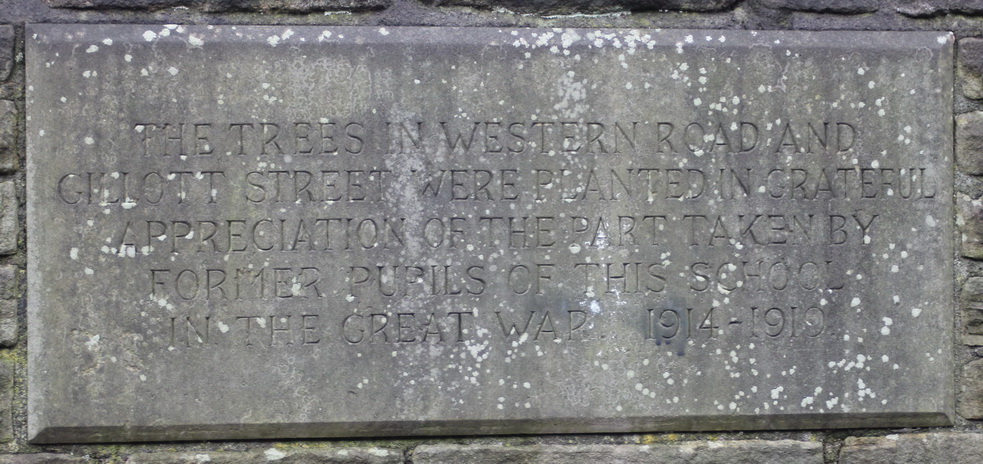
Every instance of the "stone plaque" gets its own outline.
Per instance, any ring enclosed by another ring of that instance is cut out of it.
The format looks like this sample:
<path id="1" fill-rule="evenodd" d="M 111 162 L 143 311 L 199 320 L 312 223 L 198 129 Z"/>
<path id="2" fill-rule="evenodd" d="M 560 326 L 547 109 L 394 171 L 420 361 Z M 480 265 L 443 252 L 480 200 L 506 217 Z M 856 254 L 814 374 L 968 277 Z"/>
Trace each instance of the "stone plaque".
<path id="1" fill-rule="evenodd" d="M 938 33 L 899 33 L 194 26 L 32 25 L 27 32 L 29 364 L 29 435 L 34 442 L 58 442 L 914 426 L 946 425 L 952 416 L 952 36 Z"/>

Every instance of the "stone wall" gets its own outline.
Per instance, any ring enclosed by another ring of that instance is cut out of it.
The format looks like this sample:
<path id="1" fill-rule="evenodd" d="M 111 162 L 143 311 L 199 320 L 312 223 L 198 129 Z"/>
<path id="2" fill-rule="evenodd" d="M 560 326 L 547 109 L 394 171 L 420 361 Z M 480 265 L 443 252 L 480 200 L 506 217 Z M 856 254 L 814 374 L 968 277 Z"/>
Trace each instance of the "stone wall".
<path id="1" fill-rule="evenodd" d="M 327 0 L 0 0 L 0 463 L 81 463 L 85 462 L 140 463 L 324 463 L 347 462 L 371 463 L 652 462 L 766 462 L 799 463 L 935 462 L 978 463 L 983 453 L 983 176 L 983 2 L 969 0 Z M 920 30 L 953 31 L 957 37 L 955 111 L 957 228 L 961 231 L 960 257 L 956 262 L 957 340 L 954 349 L 958 417 L 954 427 L 939 429 L 814 430 L 810 431 L 661 434 L 637 434 L 301 441 L 293 442 L 228 442 L 55 446 L 35 446 L 26 442 L 26 308 L 24 202 L 25 111 L 24 24 L 37 22 L 72 23 L 293 24 L 297 25 L 583 27 L 809 30 Z"/>

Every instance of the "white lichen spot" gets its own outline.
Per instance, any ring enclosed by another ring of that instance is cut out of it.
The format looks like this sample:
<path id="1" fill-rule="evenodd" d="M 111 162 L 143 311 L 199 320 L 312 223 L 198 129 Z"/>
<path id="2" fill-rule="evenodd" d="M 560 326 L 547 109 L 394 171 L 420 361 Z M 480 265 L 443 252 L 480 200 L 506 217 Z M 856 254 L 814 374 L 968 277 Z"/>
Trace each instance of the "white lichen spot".
<path id="1" fill-rule="evenodd" d="M 390 32 L 384 27 L 381 27 L 378 31 L 381 35 L 385 36 L 389 35 Z"/>
<path id="2" fill-rule="evenodd" d="M 264 455 L 268 461 L 280 460 L 286 457 L 286 454 L 281 451 L 274 448 L 268 448 L 264 453 Z"/>
<path id="3" fill-rule="evenodd" d="M 193 47 L 201 47 L 204 43 L 204 41 L 199 37 L 195 35 L 190 35 L 188 39 L 188 43 Z"/>
<path id="4" fill-rule="evenodd" d="M 912 308 L 911 313 L 912 317 L 917 317 L 921 314 L 922 310 L 923 309 L 919 308 L 915 307 L 917 308 Z"/>
<path id="5" fill-rule="evenodd" d="M 859 297 L 854 297 L 851 301 L 850 306 L 853 307 L 860 305 L 861 301 Z"/>
<path id="6" fill-rule="evenodd" d="M 96 45 L 91 45 L 84 51 L 87 53 L 94 53 L 98 51 L 99 49 L 100 48 Z"/>
<path id="7" fill-rule="evenodd" d="M 179 72 L 177 68 L 172 66 L 167 69 L 168 73 L 172 75 L 173 76 L 177 74 Z"/>
<path id="8" fill-rule="evenodd" d="M 882 335 L 888 335 L 890 334 L 890 330 L 889 326 L 893 325 L 893 320 L 889 317 L 883 317 L 882 319 L 885 325 L 882 327 L 880 331 Z"/>
<path id="9" fill-rule="evenodd" d="M 92 137 L 88 137 L 88 136 L 84 138 L 84 142 L 86 145 L 90 145 L 94 144 L 94 140 Z"/>
<path id="10" fill-rule="evenodd" d="M 145 40 L 149 42 L 154 40 L 157 36 L 153 31 L 144 31 L 143 37 Z"/>

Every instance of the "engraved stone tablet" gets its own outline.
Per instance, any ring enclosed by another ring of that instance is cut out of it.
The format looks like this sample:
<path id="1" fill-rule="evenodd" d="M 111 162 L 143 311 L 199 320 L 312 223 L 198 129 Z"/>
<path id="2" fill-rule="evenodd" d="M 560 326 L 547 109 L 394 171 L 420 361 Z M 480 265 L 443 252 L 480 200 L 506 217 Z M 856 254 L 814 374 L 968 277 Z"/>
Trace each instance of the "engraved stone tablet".
<path id="1" fill-rule="evenodd" d="M 34 442 L 72 442 L 357 436 L 926 426 L 948 424 L 952 415 L 952 246 L 951 35 L 935 33 L 821 33 L 705 31 L 33 25 L 27 31 L 29 346 L 29 435 Z"/>

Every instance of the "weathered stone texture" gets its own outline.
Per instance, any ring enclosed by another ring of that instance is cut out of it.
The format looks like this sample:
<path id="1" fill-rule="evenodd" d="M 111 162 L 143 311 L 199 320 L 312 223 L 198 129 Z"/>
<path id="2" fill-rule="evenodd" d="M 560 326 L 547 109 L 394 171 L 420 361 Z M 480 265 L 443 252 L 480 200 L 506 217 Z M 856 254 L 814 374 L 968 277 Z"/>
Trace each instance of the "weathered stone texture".
<path id="1" fill-rule="evenodd" d="M 979 346 L 983 345 L 983 277 L 971 277 L 966 280 L 962 287 L 961 296 L 961 303 L 963 322 L 962 340 L 964 344 L 972 346 Z"/>
<path id="2" fill-rule="evenodd" d="M 12 254 L 16 252 L 17 248 L 17 237 L 19 226 L 18 212 L 18 202 L 16 192 L 16 187 L 13 181 L 0 182 L 0 255 Z"/>
<path id="3" fill-rule="evenodd" d="M 423 0 L 424 2 L 439 6 L 447 5 L 452 6 L 465 6 L 496 9 L 501 8 L 524 13 L 559 14 L 582 12 L 600 12 L 634 10 L 647 10 L 709 12 L 726 10 L 734 6 L 739 0 L 612 0 L 536 0 L 532 1 L 524 0 Z"/>
<path id="4" fill-rule="evenodd" d="M 0 82 L 9 79 L 14 64 L 13 60 L 14 38 L 14 30 L 12 26 L 8 25 L 0 25 Z"/>
<path id="5" fill-rule="evenodd" d="M 948 432 L 921 434 L 891 435 L 883 437 L 848 437 L 839 455 L 839 464 L 880 464 L 913 463 L 978 464 L 983 450 L 983 434 Z"/>
<path id="6" fill-rule="evenodd" d="M 952 274 L 952 41 L 951 34 L 749 31 L 361 28 L 102 25 L 28 25 L 27 34 L 28 199 L 29 436 L 37 442 L 131 441 L 375 435 L 622 432 L 660 430 L 945 425 L 953 415 L 953 393 L 935 387 L 951 381 L 952 280 L 920 277 Z M 349 247 L 338 243 L 342 212 L 350 221 Z M 341 123 L 317 122 L 343 116 L 353 121 L 344 140 Z M 859 394 L 855 366 L 866 359 L 863 388 Z M 233 379 L 235 396 L 213 387 Z M 297 189 L 273 187 L 292 178 Z M 297 175 L 280 176 L 285 162 Z"/>
<path id="7" fill-rule="evenodd" d="M 344 10 L 368 10 L 385 8 L 392 4 L 392 0 L 246 0 L 242 1 L 230 0 L 45 0 L 50 6 L 58 8 L 93 9 L 156 10 L 180 6 L 199 8 L 209 12 L 264 11 L 280 11 L 302 13 L 321 11 Z"/>
<path id="8" fill-rule="evenodd" d="M 978 359 L 963 365 L 960 386 L 960 392 L 957 405 L 957 413 L 965 419 L 983 419 L 983 360 Z"/>
<path id="9" fill-rule="evenodd" d="M 957 53 L 957 71 L 959 79 L 959 84 L 965 97 L 973 99 L 983 99 L 983 39 L 979 38 L 964 38 L 959 41 Z"/>
<path id="10" fill-rule="evenodd" d="M 12 420 L 13 416 L 12 405 L 12 394 L 13 382 L 15 371 L 14 362 L 10 360 L 0 359 L 0 442 L 7 442 L 13 440 L 13 427 Z"/>
<path id="11" fill-rule="evenodd" d="M 92 462 L 82 457 L 65 454 L 43 453 L 38 454 L 10 454 L 0 455 L 0 463 L 7 464 L 79 464 Z"/>
<path id="12" fill-rule="evenodd" d="M 976 260 L 983 260 L 983 200 L 979 199 L 974 199 L 964 194 L 957 196 L 957 217 L 956 221 L 961 233 L 961 256 Z"/>
<path id="13" fill-rule="evenodd" d="M 0 100 L 0 172 L 14 171 L 17 167 L 17 117 L 18 113 L 15 103 L 9 100 Z"/>
<path id="14" fill-rule="evenodd" d="M 956 115 L 956 142 L 955 147 L 957 167 L 968 174 L 977 175 L 983 174 L 983 112 L 978 111 Z"/>
<path id="15" fill-rule="evenodd" d="M 765 6 L 777 9 L 822 13 L 845 14 L 856 14 L 874 12 L 878 10 L 881 2 L 874 0 L 828 0 L 824 1 L 802 0 L 762 0 L 760 3 Z"/>
<path id="16" fill-rule="evenodd" d="M 983 3 L 979 0 L 898 0 L 896 10 L 901 14 L 913 17 L 927 17 L 948 14 L 956 14 L 973 15 L 983 13 Z"/>
<path id="17" fill-rule="evenodd" d="M 10 265 L 0 266 L 0 346 L 5 347 L 16 345 L 18 324 L 17 317 L 17 310 L 19 294 L 18 273 L 16 266 Z"/>
<path id="18" fill-rule="evenodd" d="M 697 442 L 674 445 L 578 445 L 574 446 L 554 445 L 509 447 L 488 445 L 474 446 L 444 445 L 429 445 L 417 447 L 412 454 L 413 464 L 455 464 L 460 463 L 483 464 L 523 464 L 600 463 L 637 464 L 656 462 L 685 462 L 691 464 L 730 463 L 819 464 L 823 462 L 823 447 L 821 443 L 786 440 L 767 441 L 759 440 L 741 441 Z"/>
<path id="19" fill-rule="evenodd" d="M 171 453 L 146 453 L 134 454 L 127 459 L 126 464 L 282 464 L 399 464 L 403 462 L 402 451 L 396 449 L 371 447 L 373 448 L 353 448 L 314 450 L 298 450 L 273 448 L 246 452 L 193 452 Z"/>

